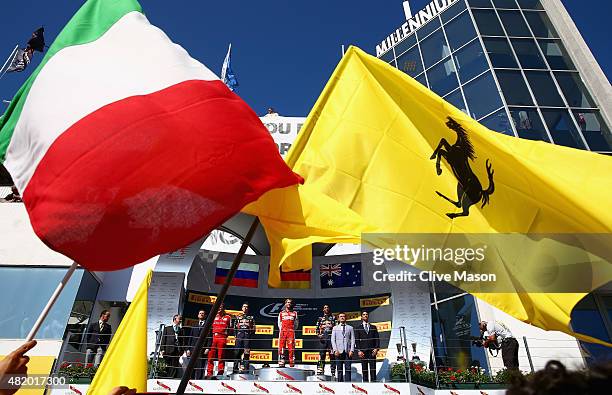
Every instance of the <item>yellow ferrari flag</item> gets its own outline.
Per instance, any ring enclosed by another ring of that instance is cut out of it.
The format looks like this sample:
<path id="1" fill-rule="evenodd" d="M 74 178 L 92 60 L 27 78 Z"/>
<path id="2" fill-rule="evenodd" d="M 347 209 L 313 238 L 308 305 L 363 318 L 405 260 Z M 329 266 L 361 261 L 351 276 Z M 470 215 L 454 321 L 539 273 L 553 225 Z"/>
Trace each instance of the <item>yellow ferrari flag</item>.
<path id="1" fill-rule="evenodd" d="M 137 392 L 142 393 L 147 391 L 147 368 L 148 364 L 147 351 L 147 324 L 148 292 L 153 272 L 150 270 L 145 277 L 111 341 L 100 366 L 89 388 L 87 393 L 91 395 L 107 395 L 113 387 L 124 386 L 131 388 L 136 388 Z"/>
<path id="2" fill-rule="evenodd" d="M 336 69 L 310 114 L 288 156 L 289 165 L 306 180 L 303 186 L 271 191 L 242 211 L 260 216 L 272 248 L 270 283 L 278 281 L 280 268 L 287 270 L 308 269 L 310 265 L 310 245 L 314 242 L 361 242 L 361 233 L 466 234 L 512 233 L 523 234 L 609 234 L 612 230 L 612 211 L 608 206 L 612 199 L 612 158 L 590 152 L 503 135 L 489 130 L 402 72 L 352 46 Z M 498 308 L 521 320 L 545 329 L 572 332 L 569 327 L 571 310 L 586 292 L 532 292 L 507 271 L 508 283 L 515 287 L 492 293 L 471 292 Z M 612 279 L 593 275 L 587 292 Z M 499 268 L 505 270 L 507 262 L 501 262 Z"/>

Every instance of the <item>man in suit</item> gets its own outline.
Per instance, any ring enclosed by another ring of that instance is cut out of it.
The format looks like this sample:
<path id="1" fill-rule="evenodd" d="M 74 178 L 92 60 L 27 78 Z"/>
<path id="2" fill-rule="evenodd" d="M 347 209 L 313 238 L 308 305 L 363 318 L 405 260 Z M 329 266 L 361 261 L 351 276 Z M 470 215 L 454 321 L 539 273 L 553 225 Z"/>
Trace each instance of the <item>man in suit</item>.
<path id="1" fill-rule="evenodd" d="M 101 362 L 104 354 L 109 344 L 112 330 L 111 325 L 107 323 L 111 315 L 108 310 L 103 310 L 100 315 L 98 321 L 90 324 L 87 330 L 86 353 L 85 362 L 88 364 L 92 363 L 92 358 L 96 368 Z"/>
<path id="2" fill-rule="evenodd" d="M 179 358 L 185 350 L 185 331 L 181 326 L 182 316 L 178 314 L 173 316 L 172 325 L 164 327 L 162 335 L 160 350 L 161 350 L 161 355 L 167 363 L 167 374 L 169 378 L 176 378 L 180 377 L 180 371 Z"/>
<path id="3" fill-rule="evenodd" d="M 369 323 L 369 312 L 363 311 L 361 315 L 361 323 L 355 329 L 355 346 L 357 353 L 362 365 L 362 374 L 364 382 L 376 382 L 376 356 L 380 347 L 379 334 L 376 326 Z"/>
<path id="4" fill-rule="evenodd" d="M 350 382 L 351 380 L 351 361 L 355 347 L 355 337 L 353 328 L 349 325 L 346 324 L 346 314 L 341 312 L 338 316 L 338 324 L 333 328 L 331 337 L 332 349 L 335 355 L 337 368 L 337 380 L 341 382 L 345 381 Z"/>
<path id="5" fill-rule="evenodd" d="M 210 342 L 211 337 L 210 336 L 205 340 L 204 347 L 200 356 L 194 355 L 194 349 L 205 323 L 206 317 L 206 312 L 203 310 L 199 310 L 198 315 L 198 322 L 190 330 L 189 343 L 189 348 L 186 352 L 188 357 L 197 358 L 195 367 L 192 378 L 197 380 L 205 378 L 205 359 L 207 356 L 207 351 L 210 347 L 211 341 Z"/>

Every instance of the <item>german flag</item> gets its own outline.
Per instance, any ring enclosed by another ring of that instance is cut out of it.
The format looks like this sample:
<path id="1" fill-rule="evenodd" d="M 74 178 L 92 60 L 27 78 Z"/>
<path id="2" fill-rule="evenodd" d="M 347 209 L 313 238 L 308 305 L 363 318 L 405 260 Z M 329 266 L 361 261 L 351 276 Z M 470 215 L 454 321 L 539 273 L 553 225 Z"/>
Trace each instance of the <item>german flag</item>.
<path id="1" fill-rule="evenodd" d="M 280 276 L 281 280 L 279 285 L 273 288 L 305 289 L 311 288 L 311 270 L 299 270 L 297 271 L 291 271 L 289 272 L 281 271 Z"/>

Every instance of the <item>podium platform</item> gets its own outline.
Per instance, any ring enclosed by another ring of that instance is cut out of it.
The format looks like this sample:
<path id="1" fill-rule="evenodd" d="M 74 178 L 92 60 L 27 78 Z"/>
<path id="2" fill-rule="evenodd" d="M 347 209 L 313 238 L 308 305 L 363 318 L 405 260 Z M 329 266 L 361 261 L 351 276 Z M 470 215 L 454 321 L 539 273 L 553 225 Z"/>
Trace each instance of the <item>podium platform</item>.
<path id="1" fill-rule="evenodd" d="M 448 390 L 435 390 L 419 385 L 404 383 L 385 382 L 373 383 L 349 382 L 278 381 L 217 380 L 190 380 L 185 393 L 192 394 L 213 394 L 220 395 L 224 394 L 239 395 L 265 394 L 270 395 L 285 395 L 289 394 L 316 395 L 504 395 L 507 390 L 503 389 L 466 390 L 462 389 Z M 176 392 L 180 381 L 175 379 L 149 379 L 147 385 L 148 393 L 167 394 L 172 394 Z M 87 393 L 88 385 L 73 384 L 66 388 L 51 390 L 51 395 L 83 395 Z"/>
<path id="2" fill-rule="evenodd" d="M 330 375 L 313 375 L 308 377 L 307 376 L 307 381 L 324 382 L 329 382 L 336 381 L 335 377 L 334 377 Z"/>
<path id="3" fill-rule="evenodd" d="M 314 375 L 315 371 L 302 369 L 286 367 L 281 368 L 279 367 L 269 367 L 265 368 L 255 369 L 255 374 L 260 381 L 307 381 L 307 378 Z"/>

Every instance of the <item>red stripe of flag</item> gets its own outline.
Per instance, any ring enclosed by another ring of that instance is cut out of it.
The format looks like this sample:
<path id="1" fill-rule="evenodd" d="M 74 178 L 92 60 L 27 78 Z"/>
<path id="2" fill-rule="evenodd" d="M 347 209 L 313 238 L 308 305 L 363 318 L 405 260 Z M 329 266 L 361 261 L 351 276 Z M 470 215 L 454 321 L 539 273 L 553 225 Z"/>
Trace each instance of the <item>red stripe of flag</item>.
<path id="1" fill-rule="evenodd" d="M 305 271 L 297 271 L 295 272 L 281 272 L 281 281 L 310 281 L 311 276 L 311 272 L 309 271 L 303 272 Z"/>
<path id="2" fill-rule="evenodd" d="M 257 288 L 258 286 L 258 280 L 250 279 L 246 279 L 234 278 L 231 283 L 231 285 L 236 286 L 240 286 L 253 288 Z M 226 277 L 216 277 L 215 280 L 215 284 L 224 284 Z"/>

